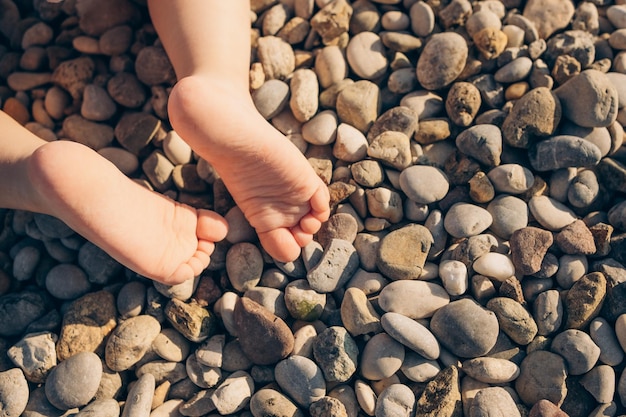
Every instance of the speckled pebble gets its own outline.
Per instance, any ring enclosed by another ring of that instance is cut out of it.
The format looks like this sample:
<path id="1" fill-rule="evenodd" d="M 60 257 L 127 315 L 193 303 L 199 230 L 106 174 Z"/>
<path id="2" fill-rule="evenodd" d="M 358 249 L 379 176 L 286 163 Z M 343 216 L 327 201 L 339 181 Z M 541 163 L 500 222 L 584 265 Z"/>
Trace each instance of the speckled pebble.
<path id="1" fill-rule="evenodd" d="M 433 35 L 422 50 L 417 65 L 417 76 L 421 85 L 430 90 L 438 90 L 451 84 L 461 73 L 464 67 L 468 54 L 468 49 L 467 44 L 461 36 L 452 32 L 446 32 Z"/>
<path id="2" fill-rule="evenodd" d="M 307 279 L 312 289 L 321 293 L 326 293 L 334 291 L 344 285 L 350 278 L 359 265 L 358 255 L 355 248 L 350 242 L 340 239 L 332 239 L 330 243 L 326 248 L 318 264 L 307 273 Z"/>
<path id="3" fill-rule="evenodd" d="M 2 412 L 7 417 L 19 417 L 25 409 L 29 400 L 29 390 L 27 382 L 22 371 L 18 368 L 14 368 L 0 372 L 0 402 L 3 406 Z"/>
<path id="4" fill-rule="evenodd" d="M 357 369 L 359 349 L 356 343 L 345 328 L 341 326 L 332 326 L 319 333 L 313 342 L 313 354 L 316 362 L 322 371 L 326 382 L 346 382 L 353 376 Z"/>

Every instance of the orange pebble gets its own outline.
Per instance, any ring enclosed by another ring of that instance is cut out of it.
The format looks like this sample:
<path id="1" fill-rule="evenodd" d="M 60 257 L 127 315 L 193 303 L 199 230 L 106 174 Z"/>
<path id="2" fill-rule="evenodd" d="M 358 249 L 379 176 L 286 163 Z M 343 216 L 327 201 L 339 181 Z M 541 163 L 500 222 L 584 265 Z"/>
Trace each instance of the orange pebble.
<path id="1" fill-rule="evenodd" d="M 30 114 L 26 106 L 20 101 L 13 97 L 9 97 L 5 102 L 2 110 L 22 125 L 24 125 L 31 119 Z"/>

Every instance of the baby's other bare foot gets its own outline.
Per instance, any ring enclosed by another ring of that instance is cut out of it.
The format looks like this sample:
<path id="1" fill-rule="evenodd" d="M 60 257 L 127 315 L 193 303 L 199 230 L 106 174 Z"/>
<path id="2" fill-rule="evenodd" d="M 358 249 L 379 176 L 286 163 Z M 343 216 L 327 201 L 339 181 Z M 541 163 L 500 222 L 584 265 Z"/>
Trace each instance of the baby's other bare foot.
<path id="1" fill-rule="evenodd" d="M 294 261 L 300 254 L 301 248 L 310 242 L 330 213 L 328 189 L 299 150 L 258 113 L 247 91 L 238 91 L 227 83 L 213 82 L 209 79 L 192 76 L 180 80 L 173 89 L 169 101 L 170 120 L 174 128 L 191 146 L 202 157 L 212 164 L 221 177 L 232 196 L 258 234 L 261 244 L 274 259 L 283 262 Z"/>
<path id="2" fill-rule="evenodd" d="M 176 202 L 162 195 L 146 189 L 125 176 L 115 166 L 92 150 L 80 144 L 68 141 L 57 141 L 40 146 L 32 155 L 28 164 L 28 173 L 31 183 L 36 187 L 38 211 L 58 217 L 78 233 L 98 246 L 123 265 L 144 276 L 166 284 L 177 284 L 197 276 L 208 266 L 215 242 L 223 239 L 227 231 L 226 221 L 214 212 L 196 209 Z"/>

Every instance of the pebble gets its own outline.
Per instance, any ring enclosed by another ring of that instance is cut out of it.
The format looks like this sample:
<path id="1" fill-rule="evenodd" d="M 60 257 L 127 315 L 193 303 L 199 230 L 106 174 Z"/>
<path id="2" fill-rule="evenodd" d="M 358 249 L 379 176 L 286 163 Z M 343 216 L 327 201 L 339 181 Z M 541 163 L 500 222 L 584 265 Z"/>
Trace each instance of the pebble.
<path id="1" fill-rule="evenodd" d="M 539 87 L 530 91 L 521 98 L 515 102 L 512 109 L 506 117 L 502 126 L 502 132 L 504 141 L 509 145 L 518 148 L 526 148 L 530 145 L 531 141 L 534 136 L 545 137 L 554 133 L 560 121 L 562 112 L 561 105 L 561 98 L 549 89 L 545 87 Z"/>
<path id="2" fill-rule="evenodd" d="M 139 361 L 150 348 L 154 339 L 161 332 L 161 327 L 158 321 L 151 316 L 145 315 L 142 315 L 130 318 L 120 324 L 113 330 L 106 343 L 106 348 L 105 357 L 107 366 L 112 370 L 117 371 L 123 371 L 130 368 Z"/>
<path id="3" fill-rule="evenodd" d="M 502 137 L 500 129 L 497 126 L 489 124 L 481 124 L 469 128 L 460 133 L 457 137 L 455 142 L 459 150 L 469 156 L 481 163 L 488 166 L 496 166 L 500 165 L 500 158 L 502 151 Z"/>
<path id="4" fill-rule="evenodd" d="M 469 283 L 468 278 L 468 271 L 466 265 L 462 262 L 455 260 L 447 260 L 441 262 L 439 266 L 439 275 L 442 280 L 443 286 L 450 295 L 455 296 L 462 295 L 467 291 Z"/>
<path id="5" fill-rule="evenodd" d="M 254 417 L 259 417 L 269 415 L 281 415 L 297 417 L 304 417 L 304 415 L 290 399 L 278 391 L 270 388 L 264 388 L 255 392 L 250 399 L 250 411 Z"/>
<path id="6" fill-rule="evenodd" d="M 410 165 L 412 161 L 410 142 L 410 138 L 402 132 L 386 131 L 374 137 L 371 141 L 368 148 L 367 153 L 371 157 L 381 161 L 381 162 L 398 170 L 402 170 Z"/>
<path id="7" fill-rule="evenodd" d="M 234 413 L 242 409 L 247 405 L 254 390 L 254 382 L 251 376 L 246 371 L 236 371 L 227 377 L 215 390 L 210 397 L 211 401 L 219 413 L 223 415 Z"/>
<path id="8" fill-rule="evenodd" d="M 339 92 L 337 96 L 336 105 L 337 114 L 340 120 L 356 128 L 362 133 L 366 133 L 370 126 L 377 120 L 380 95 L 380 89 L 376 84 L 368 80 L 360 80 L 348 85 Z"/>
<path id="9" fill-rule="evenodd" d="M 490 169 L 486 174 L 497 192 L 517 195 L 524 193 L 531 189 L 535 183 L 535 179 L 533 173 L 527 168 L 518 164 L 503 164 Z"/>
<path id="10" fill-rule="evenodd" d="M 492 218 L 490 213 L 486 209 L 473 204 L 460 202 L 452 205 L 446 214 L 444 220 L 444 227 L 447 232 L 454 237 L 458 238 L 474 236 L 479 234 L 486 230 L 492 223 Z"/>
<path id="11" fill-rule="evenodd" d="M 91 284 L 88 280 L 87 276 L 81 268 L 73 264 L 59 264 L 50 269 L 46 275 L 45 282 L 46 288 L 50 294 L 56 298 L 63 300 L 72 300 L 86 294 L 91 288 Z"/>
<path id="12" fill-rule="evenodd" d="M 276 363 L 287 356 L 293 349 L 294 341 L 292 332 L 283 320 L 279 318 L 257 303 L 244 297 L 238 300 L 235 306 L 234 317 L 242 350 L 253 363 L 260 365 L 268 365 Z"/>
<path id="13" fill-rule="evenodd" d="M 500 329 L 505 333 L 516 343 L 523 345 L 528 345 L 534 338 L 538 331 L 537 325 L 530 314 L 519 302 L 507 297 L 494 297 L 487 303 L 486 307 L 495 313 Z"/>
<path id="14" fill-rule="evenodd" d="M 440 348 L 436 338 L 427 327 L 424 326 L 417 321 L 409 318 L 398 313 L 388 312 L 381 317 L 381 325 L 387 334 L 408 348 L 418 353 L 427 360 L 434 360 L 438 358 L 440 353 Z"/>
<path id="15" fill-rule="evenodd" d="M 46 396 L 52 405 L 61 410 L 67 410 L 86 405 L 93 397 L 97 391 L 102 375 L 102 367 L 100 358 L 94 352 L 81 352 L 61 362 L 55 367 L 51 371 L 46 380 L 45 389 Z"/>
<path id="16" fill-rule="evenodd" d="M 538 171 L 551 171 L 563 168 L 576 167 L 586 168 L 594 166 L 598 164 L 602 156 L 600 149 L 594 144 L 582 138 L 566 135 L 558 135 L 542 141 L 531 147 L 529 154 L 530 162 L 533 168 Z"/>
<path id="17" fill-rule="evenodd" d="M 469 417 L 477 417 L 487 415 L 495 415 L 499 414 L 514 417 L 518 416 L 521 417 L 521 415 L 514 400 L 506 389 L 499 387 L 491 387 L 481 389 L 477 392 L 472 401 L 470 409 Z"/>
<path id="18" fill-rule="evenodd" d="M 278 115 L 288 104 L 290 97 L 290 93 L 288 84 L 281 80 L 277 79 L 270 79 L 252 93 L 252 98 L 256 108 L 263 117 L 267 119 L 270 119 Z"/>
<path id="19" fill-rule="evenodd" d="M 340 239 L 332 239 L 330 243 L 324 252 L 318 264 L 307 273 L 307 280 L 312 289 L 321 293 L 326 293 L 334 291 L 345 284 L 358 267 L 359 262 L 356 250 L 350 242 Z"/>
<path id="20" fill-rule="evenodd" d="M 151 348 L 155 353 L 165 360 L 176 362 L 181 362 L 186 359 L 190 352 L 190 345 L 188 340 L 174 329 L 170 328 L 165 328 L 152 340 Z"/>
<path id="21" fill-rule="evenodd" d="M 525 275 L 531 275 L 541 271 L 542 263 L 546 254 L 553 243 L 553 236 L 550 232 L 540 228 L 530 226 L 521 228 L 513 232 L 510 237 L 509 242 L 511 249 L 511 260 L 515 266 L 515 270 Z"/>
<path id="22" fill-rule="evenodd" d="M 591 370 L 598 360 L 600 353 L 600 348 L 596 345 L 588 334 L 582 331 L 573 329 L 567 329 L 554 337 L 551 346 L 551 351 L 558 354 L 564 358 L 568 367 L 568 371 L 570 375 L 580 375 L 585 374 Z"/>
<path id="23" fill-rule="evenodd" d="M 614 369 L 607 365 L 598 365 L 593 368 L 581 378 L 580 383 L 594 398 L 598 403 L 603 404 L 609 403 L 613 400 L 615 392 L 615 385 L 616 377 Z"/>
<path id="24" fill-rule="evenodd" d="M 607 320 L 601 317 L 597 317 L 591 321 L 589 329 L 589 334 L 593 341 L 600 349 L 599 361 L 610 366 L 614 366 L 622 362 L 624 358 L 624 352 L 621 347 L 614 330 Z"/>
<path id="25" fill-rule="evenodd" d="M 436 311 L 432 317 L 430 325 L 430 329 L 440 343 L 455 355 L 465 358 L 481 356 L 490 351 L 495 344 L 499 330 L 498 320 L 493 312 L 485 309 L 471 299 L 460 299 L 443 306 Z"/>
<path id="26" fill-rule="evenodd" d="M 467 360 L 463 362 L 462 369 L 466 374 L 475 379 L 482 382 L 492 384 L 501 384 L 513 381 L 519 376 L 519 368 L 515 363 L 505 359 L 490 357 L 481 357 Z"/>
<path id="27" fill-rule="evenodd" d="M 357 336 L 363 334 L 380 332 L 382 329 L 379 316 L 371 303 L 367 298 L 367 296 L 361 289 L 355 288 L 348 288 L 345 292 L 341 304 L 340 311 L 342 323 L 352 336 Z"/>
<path id="28" fill-rule="evenodd" d="M 310 415 L 313 417 L 329 417 L 333 416 L 342 417 L 348 417 L 346 407 L 341 401 L 335 398 L 328 396 L 326 396 L 314 402 L 309 408 Z"/>
<path id="29" fill-rule="evenodd" d="M 520 398 L 526 405 L 531 406 L 543 399 L 548 400 L 558 406 L 562 404 L 565 398 L 567 391 L 565 382 L 567 374 L 567 368 L 564 359 L 558 354 L 542 350 L 536 350 L 528 354 L 522 361 L 520 365 L 520 374 L 515 383 L 515 388 Z"/>
<path id="30" fill-rule="evenodd" d="M 415 408 L 415 395 L 410 388 L 402 384 L 392 384 L 383 391 L 378 398 L 374 414 L 377 417 L 404 416 L 411 416 Z"/>
<path id="31" fill-rule="evenodd" d="M 97 292 L 89 293 L 71 303 L 63 315 L 63 321 L 56 348 L 59 361 L 61 361 L 83 351 L 96 351 L 116 326 L 116 314 L 115 299 L 111 293 L 102 290 Z"/>
<path id="32" fill-rule="evenodd" d="M 416 405 L 416 415 L 453 416 L 462 413 L 461 394 L 460 389 L 459 372 L 456 366 L 451 365 L 445 368 L 432 380 L 427 384 L 423 392 L 417 400 Z M 418 413 L 417 410 L 425 410 Z"/>
<path id="33" fill-rule="evenodd" d="M 341 326 L 331 326 L 326 329 L 317 335 L 313 343 L 313 355 L 316 362 L 323 372 L 325 381 L 330 382 L 346 382 L 353 376 L 357 369 L 359 350 L 356 343 L 345 328 Z"/>
<path id="34" fill-rule="evenodd" d="M 30 324 L 43 316 L 47 312 L 48 297 L 43 293 L 26 290 L 21 292 L 7 294 L 0 297 L 0 336 L 15 336 L 21 334 Z"/>
<path id="35" fill-rule="evenodd" d="M 233 245 L 227 252 L 226 257 L 226 269 L 230 282 L 237 291 L 243 292 L 257 285 L 261 278 L 263 270 L 263 259 L 260 251 L 256 245 L 246 242 L 242 242 Z"/>
<path id="36" fill-rule="evenodd" d="M 452 32 L 446 32 L 433 35 L 423 48 L 417 63 L 417 77 L 420 84 L 427 89 L 432 90 L 439 90 L 451 84 L 461 73 L 464 67 L 468 54 L 468 49 L 467 44 L 461 36 Z"/>
<path id="37" fill-rule="evenodd" d="M 325 294 L 322 294 L 312 289 L 307 280 L 300 279 L 292 281 L 285 287 L 284 294 L 284 302 L 290 316 L 298 320 L 313 321 L 317 320 L 322 314 L 326 305 L 327 298 Z"/>
<path id="38" fill-rule="evenodd" d="M 346 52 L 346 57 L 352 71 L 362 79 L 371 80 L 375 80 L 380 77 L 386 72 L 388 65 L 384 46 L 379 36 L 373 32 L 365 31 L 354 35 L 350 40 Z"/>
<path id="39" fill-rule="evenodd" d="M 421 204 L 430 204 L 438 201 L 444 198 L 449 190 L 449 184 L 448 179 L 445 173 L 437 167 L 422 165 L 413 165 L 401 171 L 399 179 L 401 189 L 411 200 Z"/>
<path id="40" fill-rule="evenodd" d="M 275 367 L 275 375 L 276 381 L 282 390 L 294 401 L 301 407 L 307 408 L 314 402 L 320 399 L 326 395 L 326 384 L 321 370 L 312 360 L 305 357 L 293 355 L 278 362 Z"/>
<path id="41" fill-rule="evenodd" d="M 617 91 L 605 74 L 596 70 L 585 70 L 555 90 L 553 91 L 558 97 L 561 102 L 563 109 L 563 115 L 578 125 L 586 127 L 605 127 L 614 122 L 617 116 L 618 102 L 618 98 Z M 580 103 L 585 103 L 584 110 L 580 105 Z"/>
<path id="42" fill-rule="evenodd" d="M 383 288 L 379 295 L 378 304 L 385 312 L 393 312 L 401 314 L 412 319 L 418 319 L 432 317 L 435 312 L 450 302 L 450 297 L 443 287 L 435 283 L 411 280 L 401 280 L 392 282 Z"/>
<path id="43" fill-rule="evenodd" d="M 416 224 L 411 224 L 395 230 L 383 237 L 378 245 L 376 263 L 381 273 L 393 280 L 413 279 L 419 276 L 426 261 L 426 257 L 433 242 L 433 238 L 430 232 L 426 227 Z M 401 252 L 396 250 L 397 247 L 404 247 L 408 250 Z"/>
<path id="44" fill-rule="evenodd" d="M 500 281 L 504 281 L 515 274 L 515 268 L 514 264 L 509 256 L 495 252 L 489 252 L 479 256 L 473 263 L 472 267 L 475 272 L 480 274 Z"/>
<path id="45" fill-rule="evenodd" d="M 601 307 L 606 295 L 606 279 L 602 273 L 598 272 L 592 272 L 583 276 L 582 278 L 575 282 L 568 292 L 564 300 L 564 307 L 567 318 L 565 324 L 565 328 L 570 329 L 579 329 L 583 328 L 591 322 L 597 315 Z"/>
<path id="46" fill-rule="evenodd" d="M 104 398 L 102 399 L 97 399 L 91 402 L 80 410 L 75 416 L 80 417 L 94 416 L 97 417 L 119 417 L 121 412 L 120 407 L 117 401 L 112 398 Z"/>
<path id="47" fill-rule="evenodd" d="M 18 368 L 13 368 L 11 369 L 0 372 L 0 402 L 3 406 L 3 414 L 8 417 L 18 417 L 25 411 L 29 398 L 29 390 L 27 381 L 22 371 Z"/>
<path id="48" fill-rule="evenodd" d="M 337 126 L 335 143 L 333 145 L 333 155 L 339 159 L 348 162 L 358 162 L 364 159 L 367 153 L 368 142 L 364 134 L 352 126 L 346 123 L 341 123 Z"/>
<path id="49" fill-rule="evenodd" d="M 129 390 L 126 402 L 121 417 L 145 417 L 150 415 L 151 408 L 155 387 L 155 378 L 151 373 L 146 373 L 139 377 L 136 382 Z"/>
<path id="50" fill-rule="evenodd" d="M 491 215 L 493 220 L 489 230 L 499 237 L 505 239 L 510 239 L 513 233 L 517 230 L 526 227 L 529 221 L 528 214 L 528 207 L 524 200 L 512 195 L 497 195 L 487 206 L 487 210 Z"/>
<path id="51" fill-rule="evenodd" d="M 29 333 L 7 350 L 7 355 L 11 361 L 23 371 L 24 375 L 29 382 L 38 383 L 44 383 L 49 373 L 57 364 L 57 357 L 55 344 L 58 339 L 56 334 L 49 332 L 41 332 L 39 333 Z"/>
<path id="52" fill-rule="evenodd" d="M 371 338 L 366 344 L 361 353 L 360 364 L 361 375 L 370 380 L 382 380 L 390 377 L 399 370 L 403 362 L 405 355 L 405 347 L 386 333 L 378 333 Z"/>
<path id="53" fill-rule="evenodd" d="M 547 336 L 555 332 L 560 328 L 563 321 L 563 307 L 559 292 L 556 290 L 548 290 L 538 294 L 534 302 L 533 315 L 535 321 L 538 329 L 537 333 L 542 336 Z"/>
<path id="54" fill-rule="evenodd" d="M 558 231 L 576 220 L 576 216 L 574 212 L 565 205 L 547 196 L 539 195 L 531 198 L 528 203 L 529 208 L 532 215 L 543 227 L 551 231 Z"/>

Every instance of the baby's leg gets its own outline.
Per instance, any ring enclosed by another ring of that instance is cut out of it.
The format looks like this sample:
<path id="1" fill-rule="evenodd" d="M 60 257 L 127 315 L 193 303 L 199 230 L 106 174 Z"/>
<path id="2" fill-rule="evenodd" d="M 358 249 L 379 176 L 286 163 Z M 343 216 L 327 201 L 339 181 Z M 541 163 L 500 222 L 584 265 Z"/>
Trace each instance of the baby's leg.
<path id="1" fill-rule="evenodd" d="M 250 7 L 248 1 L 192 0 L 177 2 L 166 0 L 149 0 L 152 19 L 179 79 L 170 96 L 169 114 L 172 125 L 197 153 L 213 165 L 248 220 L 255 229 L 265 250 L 278 261 L 292 261 L 300 254 L 300 247 L 306 245 L 330 214 L 328 189 L 300 151 L 258 113 L 250 97 L 248 83 L 250 48 Z"/>
<path id="2" fill-rule="evenodd" d="M 214 247 L 213 242 L 223 239 L 226 233 L 226 221 L 213 212 L 193 208 L 176 202 L 141 186 L 125 176 L 112 164 L 94 151 L 80 144 L 68 141 L 45 142 L 24 128 L 4 113 L 0 112 L 0 124 L 2 131 L 0 146 L 0 206 L 48 214 L 61 219 L 78 233 L 100 247 L 119 262 L 138 273 L 152 279 L 169 284 L 179 283 L 198 275 L 207 266 Z"/>

